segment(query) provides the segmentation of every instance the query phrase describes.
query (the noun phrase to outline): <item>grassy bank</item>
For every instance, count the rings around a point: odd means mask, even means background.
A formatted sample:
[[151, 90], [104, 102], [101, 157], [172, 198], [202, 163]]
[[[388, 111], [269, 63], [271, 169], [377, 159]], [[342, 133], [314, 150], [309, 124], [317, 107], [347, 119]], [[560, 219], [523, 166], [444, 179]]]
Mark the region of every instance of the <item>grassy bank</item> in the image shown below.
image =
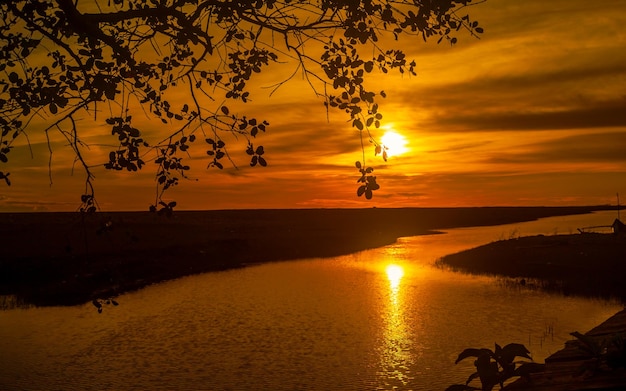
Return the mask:
[[537, 279], [536, 284], [543, 288], [559, 291], [568, 294], [618, 299], [626, 302], [626, 235], [587, 233], [581, 234], [547, 236], [539, 235], [499, 241], [475, 248], [446, 256], [440, 260], [439, 264], [448, 266], [456, 270], [480, 274], [491, 274], [515, 278], [521, 283], [529, 283], [533, 279]]
[[25, 302], [37, 305], [69, 305], [83, 303], [92, 299], [113, 296], [157, 282], [192, 274], [237, 268], [251, 263], [342, 255], [392, 243], [399, 237], [427, 234], [437, 230], [458, 227], [494, 225], [532, 220], [543, 217], [586, 213], [607, 207], [529, 207], [523, 208], [341, 209], [302, 210], [250, 210], [191, 212], [178, 212], [171, 218], [150, 213], [99, 213], [92, 215], [62, 213], [0, 214], [0, 295], [16, 295]]

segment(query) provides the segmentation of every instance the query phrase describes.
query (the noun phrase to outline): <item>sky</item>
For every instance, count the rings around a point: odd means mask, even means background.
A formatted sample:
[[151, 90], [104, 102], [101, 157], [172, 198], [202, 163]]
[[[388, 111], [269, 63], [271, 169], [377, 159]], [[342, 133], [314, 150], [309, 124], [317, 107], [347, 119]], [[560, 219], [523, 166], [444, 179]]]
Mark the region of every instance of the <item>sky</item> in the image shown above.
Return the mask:
[[[248, 167], [246, 154], [232, 154], [236, 167], [227, 165], [224, 170], [206, 169], [207, 161], [201, 154], [190, 156], [191, 174], [165, 197], [177, 201], [179, 209], [320, 208], [511, 206], [555, 206], [615, 204], [618, 192], [626, 200], [626, 28], [626, 0], [592, 2], [584, 0], [490, 0], [467, 9], [472, 18], [478, 20], [485, 31], [479, 40], [462, 33], [456, 45], [425, 43], [420, 39], [399, 41], [398, 46], [417, 62], [417, 76], [376, 75], [369, 86], [386, 91], [387, 98], [379, 102], [384, 124], [372, 134], [377, 140], [390, 130], [406, 139], [405, 151], [384, 161], [367, 144], [365, 150], [366, 164], [372, 166], [381, 187], [370, 201], [356, 195], [359, 173], [353, 164], [363, 156], [359, 136], [342, 113], [327, 113], [322, 102], [302, 79], [295, 78], [271, 94], [270, 86], [286, 78], [290, 64], [267, 70], [258, 81], [251, 102], [242, 107], [248, 115], [266, 119], [271, 126], [257, 141], [265, 146], [268, 168]], [[30, 148], [24, 139], [11, 152], [11, 160], [6, 170], [11, 172], [12, 187], [0, 186], [0, 211], [75, 211], [84, 188], [84, 176], [59, 138], [54, 140], [52, 157], [43, 136], [30, 131]], [[145, 210], [155, 201], [154, 171], [147, 167], [141, 174], [117, 173], [95, 167], [96, 198], [102, 211]], [[96, 165], [106, 151], [100, 144], [110, 131], [105, 126], [91, 128], [85, 136], [92, 143], [90, 164]]]

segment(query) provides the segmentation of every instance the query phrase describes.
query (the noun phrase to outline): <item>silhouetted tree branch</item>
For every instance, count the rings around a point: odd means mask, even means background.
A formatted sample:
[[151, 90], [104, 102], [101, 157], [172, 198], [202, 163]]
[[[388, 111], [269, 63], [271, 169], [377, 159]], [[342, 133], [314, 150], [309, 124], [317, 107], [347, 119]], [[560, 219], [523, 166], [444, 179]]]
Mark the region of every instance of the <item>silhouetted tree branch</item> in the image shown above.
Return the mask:
[[[77, 115], [86, 113], [108, 126], [115, 142], [106, 161], [95, 163], [116, 171], [139, 171], [149, 162], [155, 166], [157, 189], [153, 209], [171, 210], [175, 204], [163, 202], [163, 193], [180, 182], [189, 168], [185, 160], [192, 145], [202, 138], [209, 161], [208, 167], [224, 168], [223, 158], [231, 159], [224, 135], [235, 134], [242, 140], [251, 166], [265, 166], [264, 148], [253, 140], [270, 125], [267, 121], [232, 112], [227, 103], [250, 101], [250, 80], [281, 59], [293, 60], [295, 70], [273, 88], [279, 88], [300, 72], [327, 107], [344, 111], [361, 136], [374, 144], [377, 155], [381, 148], [370, 134], [370, 129], [380, 127], [382, 117], [378, 102], [386, 93], [369, 89], [365, 80], [374, 72], [415, 74], [415, 62], [408, 59], [403, 51], [392, 46], [401, 38], [456, 42], [455, 33], [463, 28], [476, 37], [483, 29], [461, 12], [465, 7], [482, 1], [462, 0], [157, 0], [111, 0], [107, 2], [64, 0], [24, 0], [0, 3], [0, 163], [8, 164], [10, 151], [21, 136], [25, 137], [30, 123], [43, 120], [51, 125], [44, 127], [46, 135], [53, 129], [63, 134], [86, 176], [86, 189], [81, 198], [81, 210], [96, 210], [93, 176], [83, 140], [90, 130], [79, 126]], [[361, 174], [357, 194], [370, 198], [379, 185], [364, 161], [356, 164]], [[146, 130], [135, 125], [134, 115], [143, 111], [168, 126], [148, 139]], [[182, 87], [189, 90], [189, 102], [171, 101], [169, 94]], [[2, 169], [0, 176], [10, 186], [9, 173]]]

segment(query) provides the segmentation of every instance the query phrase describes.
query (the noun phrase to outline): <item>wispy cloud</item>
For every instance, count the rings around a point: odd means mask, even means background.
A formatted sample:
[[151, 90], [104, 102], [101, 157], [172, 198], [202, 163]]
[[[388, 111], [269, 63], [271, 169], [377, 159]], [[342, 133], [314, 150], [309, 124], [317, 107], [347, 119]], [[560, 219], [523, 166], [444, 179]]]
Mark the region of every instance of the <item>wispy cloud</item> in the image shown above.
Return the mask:
[[512, 152], [505, 155], [494, 154], [488, 163], [500, 163], [504, 162], [521, 164], [528, 163], [560, 163], [564, 162], [573, 163], [598, 163], [611, 162], [626, 169], [626, 130], [624, 131], [601, 133], [596, 132], [585, 134], [565, 136], [540, 143], [531, 143], [526, 145], [526, 152]]
[[[373, 166], [381, 187], [370, 202], [356, 196], [358, 172], [353, 163], [362, 159], [361, 140], [343, 112], [327, 111], [305, 80], [296, 77], [271, 95], [267, 87], [285, 79], [293, 71], [288, 63], [266, 73], [254, 86], [253, 102], [246, 104], [229, 104], [230, 110], [270, 121], [268, 132], [251, 141], [266, 148], [267, 168], [251, 167], [245, 151], [246, 140], [225, 136], [236, 168], [226, 164], [224, 170], [206, 169], [207, 161], [201, 138], [185, 158], [193, 164], [188, 178], [168, 195], [185, 209], [326, 207], [597, 204], [611, 202], [615, 192], [626, 193], [626, 21], [626, 0], [594, 2], [583, 0], [491, 0], [466, 9], [486, 29], [481, 40], [463, 36], [457, 46], [426, 44], [420, 39], [403, 39], [397, 43], [417, 62], [418, 77], [374, 74], [369, 86], [376, 90], [385, 90], [389, 98], [380, 101], [385, 123], [408, 138], [410, 153], [383, 161], [374, 155], [366, 134], [364, 140], [367, 164]], [[84, 178], [77, 168], [71, 176], [74, 161], [65, 141], [52, 131], [52, 188], [49, 184], [49, 157], [46, 137], [33, 132], [30, 148], [25, 142], [10, 152], [13, 186], [0, 188], [0, 210], [31, 210], [38, 208], [73, 211], [84, 188]], [[84, 137], [92, 146], [88, 153], [96, 178], [96, 191], [103, 209], [146, 209], [155, 197], [154, 167], [149, 163], [140, 174], [110, 173], [101, 167], [113, 145], [109, 128], [94, 125]], [[148, 137], [162, 128], [139, 114], [135, 118]], [[385, 129], [373, 129], [373, 137], [380, 138]], [[185, 95], [168, 97], [174, 104]], [[88, 125], [87, 115], [80, 124]]]
[[533, 111], [507, 111], [502, 107], [498, 113], [481, 112], [479, 108], [477, 113], [455, 114], [448, 116], [437, 115], [431, 119], [430, 126], [437, 125], [437, 129], [453, 131], [490, 130], [494, 131], [513, 130], [523, 131], [528, 130], [567, 130], [626, 126], [626, 99], [603, 102], [590, 102], [584, 105], [564, 109], [552, 107], [537, 108]]

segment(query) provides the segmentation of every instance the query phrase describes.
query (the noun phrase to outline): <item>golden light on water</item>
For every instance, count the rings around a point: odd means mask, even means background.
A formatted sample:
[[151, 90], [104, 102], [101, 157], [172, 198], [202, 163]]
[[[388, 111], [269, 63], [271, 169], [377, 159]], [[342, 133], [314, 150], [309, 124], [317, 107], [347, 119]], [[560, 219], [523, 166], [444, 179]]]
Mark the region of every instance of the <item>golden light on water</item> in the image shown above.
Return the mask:
[[386, 267], [386, 273], [389, 280], [392, 291], [396, 291], [398, 288], [401, 280], [404, 275], [404, 269], [400, 266], [395, 264], [391, 264]]
[[414, 362], [411, 352], [411, 347], [413, 344], [405, 318], [402, 296], [400, 286], [405, 273], [404, 267], [394, 263], [385, 266], [385, 271], [389, 284], [389, 300], [387, 301], [384, 319], [383, 341], [380, 354], [382, 370], [381, 375], [389, 389], [405, 389], [411, 380], [411, 368]]

